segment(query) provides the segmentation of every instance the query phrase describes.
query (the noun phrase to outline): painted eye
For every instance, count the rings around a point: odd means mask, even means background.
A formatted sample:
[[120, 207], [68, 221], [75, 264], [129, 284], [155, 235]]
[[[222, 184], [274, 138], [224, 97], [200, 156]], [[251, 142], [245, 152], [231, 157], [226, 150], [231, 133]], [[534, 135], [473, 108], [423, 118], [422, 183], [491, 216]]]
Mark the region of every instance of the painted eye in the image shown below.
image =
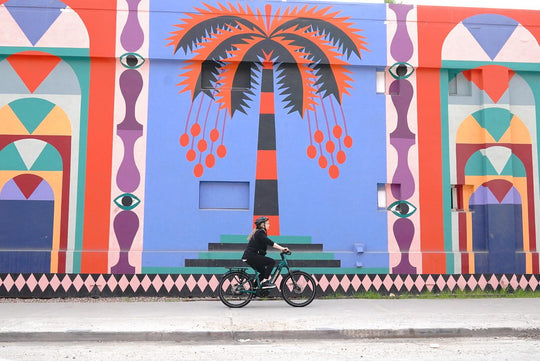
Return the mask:
[[125, 53], [120, 57], [120, 61], [123, 66], [127, 68], [135, 69], [140, 67], [141, 66], [142, 66], [145, 61], [145, 59], [140, 55], [136, 53]]
[[114, 199], [114, 203], [119, 207], [124, 210], [130, 210], [134, 208], [140, 203], [140, 199], [139, 199], [134, 195], [129, 193], [125, 193], [120, 195]]
[[414, 214], [417, 209], [416, 207], [407, 201], [403, 200], [401, 200], [393, 203], [389, 206], [388, 206], [387, 210], [391, 211], [397, 216], [402, 218], [409, 217], [413, 214]]
[[396, 79], [405, 79], [412, 75], [413, 74], [415, 70], [413, 66], [405, 62], [398, 62], [393, 65], [388, 69], [391, 75]]

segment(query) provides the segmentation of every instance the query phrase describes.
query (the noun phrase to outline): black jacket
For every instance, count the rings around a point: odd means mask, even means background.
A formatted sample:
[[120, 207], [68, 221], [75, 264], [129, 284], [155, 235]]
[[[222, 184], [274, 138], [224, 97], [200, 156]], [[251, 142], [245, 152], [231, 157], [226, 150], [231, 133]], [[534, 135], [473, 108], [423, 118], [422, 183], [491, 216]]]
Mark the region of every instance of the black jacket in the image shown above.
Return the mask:
[[267, 250], [268, 246], [272, 247], [275, 243], [270, 239], [268, 238], [265, 229], [257, 229], [253, 235], [250, 239], [247, 247], [245, 250], [243, 258], [245, 258], [249, 255], [257, 254], [260, 255], [265, 255]]

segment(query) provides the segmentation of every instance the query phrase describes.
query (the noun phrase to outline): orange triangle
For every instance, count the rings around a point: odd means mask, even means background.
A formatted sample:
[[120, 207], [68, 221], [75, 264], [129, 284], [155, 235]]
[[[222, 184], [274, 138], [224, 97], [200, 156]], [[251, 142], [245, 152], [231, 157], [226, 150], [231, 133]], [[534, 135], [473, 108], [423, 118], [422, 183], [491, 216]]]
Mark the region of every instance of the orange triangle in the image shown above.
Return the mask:
[[57, 65], [60, 62], [61, 58], [47, 53], [36, 51], [26, 51], [11, 55], [7, 59], [29, 90], [32, 94], [36, 90], [43, 81]]
[[59, 107], [55, 106], [31, 134], [36, 135], [71, 135], [71, 124], [69, 119], [66, 113]]
[[20, 121], [17, 116], [9, 106], [5, 106], [0, 109], [0, 134], [19, 135], [25, 134], [23, 135], [29, 134], [28, 130], [24, 126]]
[[500, 65], [486, 65], [477, 68], [465, 71], [463, 73], [467, 80], [474, 82], [478, 88], [485, 91], [495, 104], [497, 103], [508, 88], [510, 79], [512, 78], [515, 73], [512, 70]]

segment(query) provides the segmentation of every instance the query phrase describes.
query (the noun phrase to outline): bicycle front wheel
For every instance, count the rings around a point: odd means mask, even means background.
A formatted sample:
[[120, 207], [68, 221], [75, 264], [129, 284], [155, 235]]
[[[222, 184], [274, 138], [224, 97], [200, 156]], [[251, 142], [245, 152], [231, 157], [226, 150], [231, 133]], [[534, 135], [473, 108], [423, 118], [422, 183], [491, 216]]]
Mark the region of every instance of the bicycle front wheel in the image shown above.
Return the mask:
[[218, 287], [218, 292], [220, 300], [227, 306], [233, 308], [239, 308], [248, 304], [253, 297], [253, 293], [251, 291], [253, 288], [253, 284], [248, 274], [241, 272], [227, 272], [222, 278]]
[[285, 276], [281, 284], [281, 294], [284, 300], [290, 305], [296, 307], [303, 307], [309, 305], [315, 297], [316, 291], [316, 283], [312, 276], [302, 271], [293, 271], [286, 276]]

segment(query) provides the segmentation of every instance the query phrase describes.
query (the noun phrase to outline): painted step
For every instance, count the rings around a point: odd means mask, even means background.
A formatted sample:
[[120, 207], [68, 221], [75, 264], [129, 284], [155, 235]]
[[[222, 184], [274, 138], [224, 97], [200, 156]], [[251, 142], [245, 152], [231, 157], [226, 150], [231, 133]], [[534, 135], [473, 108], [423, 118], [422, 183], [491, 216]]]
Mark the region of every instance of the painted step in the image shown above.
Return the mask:
[[[293, 252], [290, 256], [286, 256], [288, 260], [334, 260], [334, 254], [330, 253], [312, 252]], [[244, 252], [202, 252], [198, 254], [198, 259], [230, 259], [241, 260]], [[266, 256], [273, 258], [277, 260], [281, 260], [279, 253], [275, 252], [268, 252]]]
[[[290, 248], [293, 252], [323, 252], [323, 244], [291, 243], [286, 242], [282, 243], [278, 242], [282, 246]], [[243, 251], [247, 245], [247, 240], [243, 243], [208, 243], [208, 251]]]
[[[285, 243], [286, 244], [311, 244], [312, 238], [308, 236], [269, 236], [270, 239], [279, 244]], [[220, 243], [238, 243], [247, 244], [248, 241], [247, 238], [248, 235], [220, 235]]]
[[[228, 268], [233, 267], [246, 267], [246, 263], [238, 259], [194, 259], [185, 259], [185, 267], [224, 267]], [[294, 267], [340, 267], [340, 260], [289, 260], [289, 266]]]

